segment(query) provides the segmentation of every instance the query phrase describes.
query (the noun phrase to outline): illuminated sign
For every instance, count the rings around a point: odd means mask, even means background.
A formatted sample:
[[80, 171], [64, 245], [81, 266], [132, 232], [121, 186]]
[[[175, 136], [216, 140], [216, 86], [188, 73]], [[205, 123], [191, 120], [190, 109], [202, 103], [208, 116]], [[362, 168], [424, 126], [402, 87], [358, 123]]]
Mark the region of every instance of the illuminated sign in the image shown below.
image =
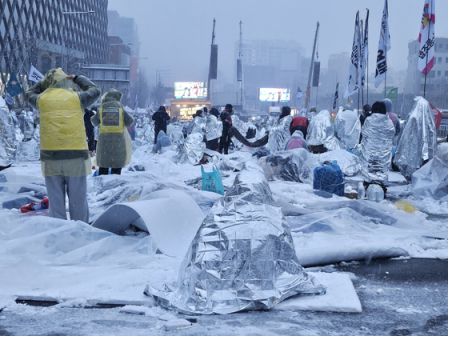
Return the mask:
[[204, 82], [175, 82], [175, 99], [202, 99], [207, 97], [207, 89]]
[[290, 101], [290, 89], [284, 88], [260, 88], [259, 96], [259, 100], [263, 102], [286, 102]]

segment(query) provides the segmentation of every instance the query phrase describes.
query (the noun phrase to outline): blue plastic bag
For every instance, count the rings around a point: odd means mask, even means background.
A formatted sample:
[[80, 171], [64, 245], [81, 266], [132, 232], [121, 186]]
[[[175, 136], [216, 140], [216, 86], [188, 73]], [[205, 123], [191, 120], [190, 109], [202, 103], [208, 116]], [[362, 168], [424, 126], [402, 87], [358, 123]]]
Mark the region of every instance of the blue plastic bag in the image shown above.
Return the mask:
[[214, 166], [212, 172], [206, 172], [203, 167], [202, 165], [201, 167], [202, 179], [202, 190], [204, 191], [208, 191], [224, 195], [224, 187], [222, 182], [222, 178], [219, 170]]
[[313, 189], [324, 191], [341, 196], [344, 196], [344, 176], [337, 162], [333, 161], [334, 162], [327, 162], [314, 169]]

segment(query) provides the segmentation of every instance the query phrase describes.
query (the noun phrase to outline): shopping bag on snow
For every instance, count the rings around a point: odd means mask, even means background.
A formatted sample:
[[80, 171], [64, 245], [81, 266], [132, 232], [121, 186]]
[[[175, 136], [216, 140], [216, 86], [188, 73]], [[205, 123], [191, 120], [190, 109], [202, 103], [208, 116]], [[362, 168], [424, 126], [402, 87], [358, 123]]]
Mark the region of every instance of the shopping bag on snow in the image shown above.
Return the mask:
[[224, 186], [223, 188], [222, 178], [219, 170], [214, 166], [212, 172], [207, 172], [205, 171], [203, 166], [201, 166], [202, 180], [202, 190], [204, 191], [208, 191], [224, 195]]

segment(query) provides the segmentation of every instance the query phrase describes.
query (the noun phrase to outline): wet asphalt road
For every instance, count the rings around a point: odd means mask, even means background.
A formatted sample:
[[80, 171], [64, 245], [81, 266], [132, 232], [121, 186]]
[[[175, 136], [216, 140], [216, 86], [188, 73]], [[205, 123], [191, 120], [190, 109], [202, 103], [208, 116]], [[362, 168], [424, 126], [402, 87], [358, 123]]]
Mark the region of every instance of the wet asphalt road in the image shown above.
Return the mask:
[[0, 314], [0, 335], [448, 335], [448, 260], [422, 259], [410, 259], [408, 260], [388, 260], [372, 261], [368, 264], [362, 263], [323, 267], [324, 271], [345, 271], [354, 273], [356, 277], [353, 281], [363, 307], [363, 312], [359, 314], [320, 312], [288, 311], [251, 312], [220, 316], [197, 316], [197, 322], [188, 328], [172, 329], [164, 327], [157, 318], [120, 313], [118, 309], [42, 308], [25, 306], [17, 310], [6, 310]]

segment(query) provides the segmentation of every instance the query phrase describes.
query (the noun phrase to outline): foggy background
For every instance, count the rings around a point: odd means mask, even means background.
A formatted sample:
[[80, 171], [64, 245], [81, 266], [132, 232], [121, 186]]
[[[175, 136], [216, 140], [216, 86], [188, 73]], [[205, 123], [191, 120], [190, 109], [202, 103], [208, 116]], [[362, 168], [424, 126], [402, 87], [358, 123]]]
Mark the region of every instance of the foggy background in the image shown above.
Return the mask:
[[[243, 41], [252, 39], [295, 41], [301, 45], [307, 57], [311, 54], [316, 23], [320, 21], [320, 30], [318, 44], [319, 60], [326, 65], [329, 54], [351, 51], [356, 10], [360, 10], [360, 18], [364, 20], [366, 7], [370, 9], [369, 32], [369, 65], [370, 73], [374, 73], [384, 0], [208, 0], [109, 0], [109, 10], [116, 10], [123, 16], [133, 17], [136, 21], [140, 42], [140, 64], [146, 71], [149, 82], [154, 84], [158, 72], [164, 84], [170, 85], [175, 81], [203, 81], [207, 80], [213, 17], [217, 19], [216, 30], [216, 42], [219, 46], [219, 56], [218, 60], [219, 80], [230, 82], [235, 80], [235, 45], [239, 38], [239, 21], [243, 20]], [[407, 66], [408, 43], [418, 37], [424, 0], [389, 0], [389, 21], [392, 47], [388, 55], [389, 69], [404, 70]], [[436, 8], [436, 37], [447, 37], [448, 0], [435, 0]], [[338, 79], [344, 83], [347, 79]]]

